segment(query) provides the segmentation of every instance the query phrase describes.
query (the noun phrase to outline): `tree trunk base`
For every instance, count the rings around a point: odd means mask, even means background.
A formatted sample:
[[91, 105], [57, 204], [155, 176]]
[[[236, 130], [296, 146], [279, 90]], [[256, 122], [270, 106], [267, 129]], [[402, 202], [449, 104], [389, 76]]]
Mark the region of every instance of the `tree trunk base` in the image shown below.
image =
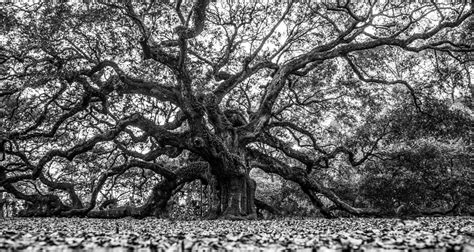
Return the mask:
[[210, 219], [216, 217], [220, 219], [242, 220], [247, 219], [256, 219], [257, 215], [256, 216], [255, 195], [256, 183], [248, 175], [221, 179], [218, 178], [215, 192], [216, 196], [215, 204], [209, 215]]
[[235, 215], [229, 214], [220, 216], [218, 219], [226, 220], [239, 221], [251, 220], [255, 220], [257, 219], [257, 215], [256, 213], [254, 214], [250, 214], [245, 216], [239, 215]]

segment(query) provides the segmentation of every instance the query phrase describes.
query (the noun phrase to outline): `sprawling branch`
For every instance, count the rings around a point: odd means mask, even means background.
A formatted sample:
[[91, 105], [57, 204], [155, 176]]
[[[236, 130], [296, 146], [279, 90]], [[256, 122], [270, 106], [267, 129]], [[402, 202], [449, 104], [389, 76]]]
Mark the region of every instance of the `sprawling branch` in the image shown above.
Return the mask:
[[116, 138], [120, 133], [126, 127], [140, 120], [140, 116], [134, 115], [129, 117], [125, 118], [118, 122], [115, 128], [109, 131], [99, 135], [94, 136], [90, 139], [67, 150], [54, 149], [49, 151], [38, 161], [37, 165], [33, 166], [32, 173], [28, 174], [11, 177], [7, 178], [2, 181], [0, 181], [0, 185], [10, 183], [14, 183], [22, 180], [33, 179], [33, 180], [39, 177], [41, 173], [44, 166], [55, 157], [62, 157], [68, 160], [72, 160], [78, 155], [86, 152], [94, 148], [97, 143], [106, 141], [110, 141]]
[[311, 141], [313, 149], [317, 151], [322, 154], [326, 154], [328, 153], [317, 144], [317, 141], [313, 134], [309, 131], [299, 126], [292, 122], [284, 121], [274, 121], [268, 124], [270, 128], [275, 127], [282, 127], [290, 129], [295, 131], [309, 138]]
[[163, 214], [166, 210], [167, 202], [176, 191], [175, 189], [186, 183], [188, 183], [198, 179], [206, 181], [210, 179], [208, 163], [204, 162], [195, 162], [179, 168], [173, 173], [174, 178], [166, 178], [160, 182], [153, 186], [150, 196], [142, 206], [138, 207], [129, 207], [118, 209], [92, 211], [88, 213], [88, 217], [109, 218], [119, 218], [128, 216], [141, 217], [150, 216], [154, 214]]
[[344, 58], [352, 69], [358, 78], [363, 81], [371, 83], [374, 83], [386, 85], [395, 85], [400, 84], [406, 87], [409, 91], [413, 99], [414, 104], [418, 110], [421, 110], [419, 106], [418, 98], [417, 97], [414, 89], [413, 88], [407, 81], [403, 80], [396, 80], [390, 81], [382, 79], [377, 78], [365, 77], [361, 70], [356, 65], [350, 57], [349, 55], [345, 55]]
[[254, 161], [252, 162], [253, 167], [259, 168], [268, 173], [274, 173], [284, 178], [284, 179], [293, 181], [297, 183], [305, 190], [311, 190], [322, 194], [333, 202], [337, 206], [343, 210], [355, 215], [373, 215], [379, 213], [379, 210], [373, 209], [364, 209], [352, 207], [338, 196], [331, 190], [325, 187], [314, 179], [310, 177], [304, 169], [296, 167], [291, 167], [282, 162], [259, 151], [254, 149], [247, 149]]
[[173, 87], [167, 86], [160, 83], [155, 82], [151, 81], [147, 81], [133, 77], [128, 75], [113, 61], [105, 60], [98, 64], [87, 73], [87, 75], [97, 72], [107, 67], [111, 67], [118, 74], [119, 78], [126, 86], [124, 87], [120, 87], [118, 91], [126, 93], [134, 93], [141, 94], [154, 97], [162, 101], [168, 101], [177, 104], [178, 102], [176, 91]]
[[81, 200], [77, 194], [75, 190], [74, 185], [73, 183], [60, 182], [56, 182], [51, 180], [46, 177], [45, 177], [43, 173], [40, 173], [39, 178], [41, 182], [51, 188], [55, 189], [59, 189], [67, 192], [72, 203], [72, 207], [77, 208], [82, 208], [83, 204]]
[[178, 133], [174, 133], [168, 130], [165, 126], [161, 126], [141, 115], [135, 115], [135, 120], [128, 125], [137, 127], [156, 139], [158, 143], [159, 143], [163, 146], [170, 145], [175, 147], [184, 149], [189, 147], [187, 142], [188, 138], [189, 132]]
[[290, 144], [281, 140], [276, 137], [273, 136], [268, 133], [263, 133], [265, 134], [260, 135], [259, 140], [263, 143], [282, 151], [286, 155], [299, 161], [308, 167], [308, 170], [311, 170], [313, 166], [319, 165], [319, 159], [315, 159], [312, 155], [307, 154], [300, 151], [294, 150]]
[[330, 47], [327, 46], [332, 43], [327, 44], [316, 47], [307, 53], [298, 56], [290, 60], [282, 66], [278, 70], [269, 84], [267, 91], [261, 102], [257, 112], [253, 119], [249, 124], [249, 127], [254, 134], [261, 131], [268, 122], [270, 118], [273, 107], [278, 97], [286, 82], [286, 78], [290, 73], [302, 68], [311, 63], [343, 56], [355, 51], [368, 50], [382, 46], [395, 46], [410, 51], [419, 51], [425, 48], [421, 46], [415, 47], [410, 44], [420, 40], [427, 40], [433, 37], [441, 31], [448, 28], [456, 27], [462, 23], [473, 14], [474, 10], [472, 8], [462, 15], [457, 20], [442, 22], [430, 31], [415, 34], [403, 39], [397, 38], [381, 38], [374, 40], [362, 42], [349, 43], [347, 44], [339, 42]]

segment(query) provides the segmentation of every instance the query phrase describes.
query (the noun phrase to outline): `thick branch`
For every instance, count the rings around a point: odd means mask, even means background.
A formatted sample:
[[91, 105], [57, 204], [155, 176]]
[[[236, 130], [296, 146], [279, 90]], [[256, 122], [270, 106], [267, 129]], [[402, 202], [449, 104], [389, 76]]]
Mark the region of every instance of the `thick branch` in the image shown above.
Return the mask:
[[194, 5], [191, 11], [192, 11], [193, 15], [193, 27], [189, 28], [190, 27], [180, 26], [176, 27], [175, 31], [176, 31], [181, 39], [188, 39], [193, 38], [197, 36], [204, 30], [206, 18], [206, 11], [207, 7], [209, 4], [210, 0], [197, 0]]
[[322, 194], [333, 202], [338, 207], [350, 213], [358, 216], [363, 215], [374, 215], [380, 212], [376, 209], [364, 209], [352, 207], [338, 196], [332, 191], [308, 176], [307, 172], [304, 169], [296, 167], [291, 167], [276, 159], [260, 152], [254, 149], [246, 149], [253, 159], [252, 165], [261, 169], [268, 173], [274, 173], [288, 180], [294, 181], [307, 190], [311, 190]]

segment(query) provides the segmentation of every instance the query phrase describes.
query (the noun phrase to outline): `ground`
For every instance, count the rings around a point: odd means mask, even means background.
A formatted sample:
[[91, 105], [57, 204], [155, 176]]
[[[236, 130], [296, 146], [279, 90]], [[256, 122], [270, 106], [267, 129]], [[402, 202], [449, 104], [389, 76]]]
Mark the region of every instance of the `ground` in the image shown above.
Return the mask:
[[388, 249], [402, 250], [425, 249], [431, 251], [474, 251], [474, 217], [444, 217], [442, 218], [419, 218], [415, 220], [404, 221], [397, 219], [342, 218], [333, 220], [321, 219], [306, 219], [302, 220], [288, 219], [252, 221], [190, 221], [184, 222], [150, 218], [140, 220], [127, 218], [117, 220], [77, 218], [22, 218], [0, 219], [0, 251], [25, 249], [36, 251], [42, 249], [55, 251], [60, 250], [75, 251], [79, 249], [110, 251], [120, 251], [133, 248], [141, 248], [141, 251], [173, 251], [194, 250], [204, 251], [229, 249], [251, 251], [271, 251], [287, 249], [302, 251], [311, 251], [315, 249], [322, 251], [329, 251], [345, 249], [363, 249], [367, 251], [377, 251]]

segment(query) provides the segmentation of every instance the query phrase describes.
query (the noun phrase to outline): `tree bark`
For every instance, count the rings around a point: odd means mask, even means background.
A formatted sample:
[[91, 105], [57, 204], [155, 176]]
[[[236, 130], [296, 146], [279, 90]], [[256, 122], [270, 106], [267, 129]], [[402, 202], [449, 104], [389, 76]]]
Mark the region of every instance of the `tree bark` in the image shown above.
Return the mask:
[[219, 212], [222, 218], [231, 219], [256, 219], [256, 209], [254, 201], [255, 199], [255, 192], [256, 186], [254, 181], [247, 175], [232, 177], [218, 179], [218, 183], [220, 203], [218, 214]]
[[313, 191], [308, 188], [302, 187], [303, 192], [307, 194], [310, 199], [310, 200], [314, 206], [318, 209], [319, 209], [320, 213], [326, 218], [335, 218], [334, 214], [331, 212], [329, 208], [325, 206], [322, 202]]
[[242, 219], [256, 219], [256, 208], [254, 204], [256, 184], [249, 176], [250, 171], [245, 149], [242, 146], [236, 128], [245, 124], [245, 118], [235, 111], [228, 111], [222, 112], [216, 102], [216, 96], [203, 94], [202, 100], [205, 102], [209, 120], [214, 127], [214, 131], [209, 131], [203, 124], [199, 125], [199, 121], [194, 124], [196, 133], [194, 139], [194, 152], [209, 163], [211, 173], [216, 182], [211, 182], [211, 191], [214, 195], [212, 202], [211, 212], [209, 218]]

